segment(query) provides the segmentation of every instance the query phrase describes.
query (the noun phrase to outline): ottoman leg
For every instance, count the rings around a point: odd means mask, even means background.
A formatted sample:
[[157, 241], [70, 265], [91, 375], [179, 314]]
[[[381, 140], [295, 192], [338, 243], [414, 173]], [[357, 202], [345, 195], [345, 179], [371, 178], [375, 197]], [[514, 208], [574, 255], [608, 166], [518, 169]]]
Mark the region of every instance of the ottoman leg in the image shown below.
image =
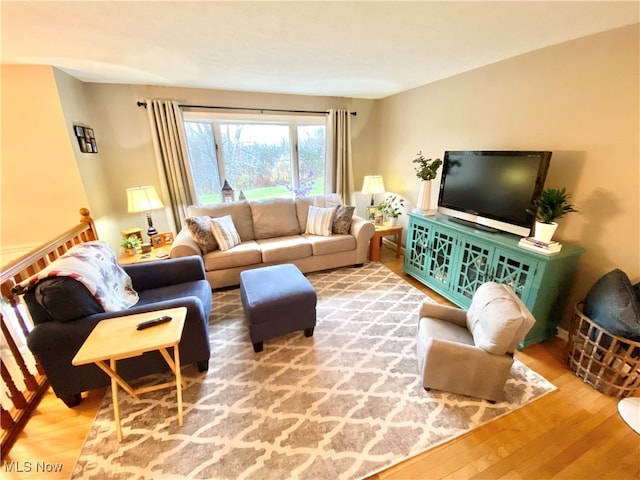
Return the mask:
[[254, 352], [257, 353], [263, 351], [263, 342], [261, 341], [259, 342], [257, 342], [253, 343]]
[[315, 327], [310, 327], [312, 328], [308, 328], [304, 329], [304, 333], [305, 337], [309, 337], [313, 336], [314, 328]]

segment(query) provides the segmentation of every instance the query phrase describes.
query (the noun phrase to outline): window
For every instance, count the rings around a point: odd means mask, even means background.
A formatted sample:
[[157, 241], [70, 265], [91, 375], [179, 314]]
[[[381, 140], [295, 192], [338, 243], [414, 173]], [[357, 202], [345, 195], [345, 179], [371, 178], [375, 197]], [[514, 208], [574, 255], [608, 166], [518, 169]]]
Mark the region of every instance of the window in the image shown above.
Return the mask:
[[185, 111], [184, 118], [188, 153], [195, 201], [199, 204], [217, 203], [221, 201], [220, 190], [226, 179], [234, 190], [237, 199], [241, 191], [247, 199], [252, 200], [271, 197], [291, 196], [292, 192], [301, 195], [324, 194], [325, 164], [325, 117], [271, 118], [267, 121], [246, 116], [219, 116]]

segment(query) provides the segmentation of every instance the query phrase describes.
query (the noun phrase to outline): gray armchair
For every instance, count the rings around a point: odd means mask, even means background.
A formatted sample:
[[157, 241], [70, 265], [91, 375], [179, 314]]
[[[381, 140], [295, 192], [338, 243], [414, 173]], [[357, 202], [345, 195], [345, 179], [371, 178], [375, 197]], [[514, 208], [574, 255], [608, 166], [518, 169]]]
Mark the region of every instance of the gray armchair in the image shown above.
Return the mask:
[[486, 399], [493, 402], [504, 399], [504, 386], [510, 374], [514, 351], [535, 323], [535, 319], [509, 286], [488, 282], [478, 288], [468, 311], [452, 307], [425, 302], [420, 306], [417, 339], [418, 368], [425, 388], [441, 390]]

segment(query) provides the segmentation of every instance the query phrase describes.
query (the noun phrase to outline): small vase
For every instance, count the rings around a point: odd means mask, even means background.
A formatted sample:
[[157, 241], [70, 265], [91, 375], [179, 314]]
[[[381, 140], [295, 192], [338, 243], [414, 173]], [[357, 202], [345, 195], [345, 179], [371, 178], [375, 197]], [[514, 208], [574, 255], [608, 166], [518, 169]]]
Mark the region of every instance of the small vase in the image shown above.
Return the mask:
[[551, 243], [554, 234], [557, 227], [558, 226], [556, 222], [546, 223], [535, 221], [534, 237], [535, 239], [545, 243]]
[[398, 217], [390, 217], [389, 220], [389, 225], [393, 226], [397, 225], [398, 219]]
[[125, 251], [127, 255], [133, 256], [137, 254], [137, 249], [135, 248], [127, 248]]
[[431, 181], [426, 180], [421, 182], [421, 187], [418, 198], [417, 209], [421, 214], [426, 215], [435, 215], [435, 209], [431, 208]]

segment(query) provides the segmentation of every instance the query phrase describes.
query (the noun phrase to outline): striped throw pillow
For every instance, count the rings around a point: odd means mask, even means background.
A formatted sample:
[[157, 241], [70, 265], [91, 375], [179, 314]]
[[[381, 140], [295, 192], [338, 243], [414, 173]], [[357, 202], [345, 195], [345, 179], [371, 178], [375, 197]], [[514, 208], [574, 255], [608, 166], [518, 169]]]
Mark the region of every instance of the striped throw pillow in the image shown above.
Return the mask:
[[225, 216], [211, 219], [211, 228], [213, 235], [219, 246], [220, 250], [225, 251], [241, 243], [241, 240], [233, 222], [231, 215], [227, 215]]
[[314, 206], [310, 206], [308, 211], [307, 224], [305, 233], [308, 234], [324, 236], [332, 236], [332, 228], [333, 218], [335, 211], [335, 207], [327, 208], [322, 208]]

